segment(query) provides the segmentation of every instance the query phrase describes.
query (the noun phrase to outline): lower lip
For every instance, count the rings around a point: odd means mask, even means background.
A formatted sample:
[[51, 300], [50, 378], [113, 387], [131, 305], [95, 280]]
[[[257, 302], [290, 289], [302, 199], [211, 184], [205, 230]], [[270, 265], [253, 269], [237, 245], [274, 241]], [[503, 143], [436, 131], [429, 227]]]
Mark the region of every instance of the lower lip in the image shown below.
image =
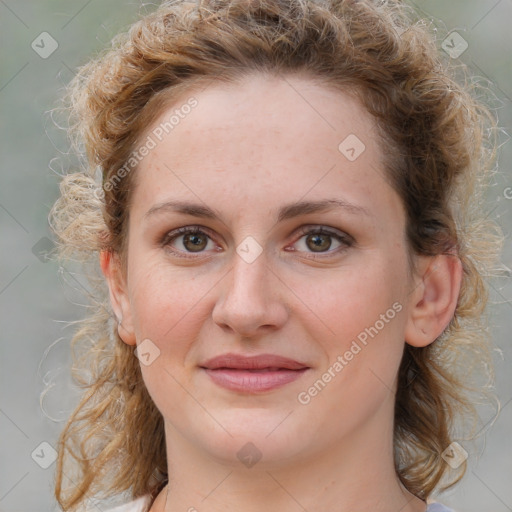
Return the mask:
[[233, 391], [252, 392], [259, 392], [272, 390], [294, 381], [301, 377], [309, 368], [305, 368], [300, 370], [291, 370], [285, 369], [274, 371], [258, 371], [227, 369], [211, 369], [203, 368], [214, 382], [220, 386]]

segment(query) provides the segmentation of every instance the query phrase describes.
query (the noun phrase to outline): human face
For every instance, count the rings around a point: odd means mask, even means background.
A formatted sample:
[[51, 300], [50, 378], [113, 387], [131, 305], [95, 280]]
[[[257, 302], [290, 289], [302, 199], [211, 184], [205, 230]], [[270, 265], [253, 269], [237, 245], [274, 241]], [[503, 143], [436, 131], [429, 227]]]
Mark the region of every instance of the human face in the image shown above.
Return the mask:
[[[198, 104], [143, 158], [137, 171], [130, 212], [123, 324], [126, 343], [143, 343], [151, 364], [140, 364], [146, 387], [175, 439], [219, 460], [237, 462], [236, 453], [250, 441], [263, 455], [261, 463], [296, 460], [319, 452], [365, 442], [359, 433], [391, 431], [394, 385], [403, 350], [410, 284], [405, 233], [405, 214], [399, 197], [385, 179], [379, 142], [372, 118], [353, 97], [295, 76], [282, 79], [254, 75], [235, 85], [215, 84], [193, 94]], [[283, 371], [281, 385], [270, 389], [243, 387], [261, 376], [235, 380], [240, 389], [228, 389], [203, 366], [210, 358], [228, 353], [244, 355], [274, 354], [300, 362], [307, 369], [294, 374], [288, 383]], [[335, 199], [340, 205], [314, 211], [284, 209], [294, 202], [315, 202]], [[188, 202], [215, 212], [215, 217], [175, 211], [167, 202]], [[149, 135], [189, 98], [185, 97], [162, 114], [147, 131]], [[197, 225], [201, 232], [190, 239], [174, 230]], [[309, 234], [319, 227], [329, 234]]]

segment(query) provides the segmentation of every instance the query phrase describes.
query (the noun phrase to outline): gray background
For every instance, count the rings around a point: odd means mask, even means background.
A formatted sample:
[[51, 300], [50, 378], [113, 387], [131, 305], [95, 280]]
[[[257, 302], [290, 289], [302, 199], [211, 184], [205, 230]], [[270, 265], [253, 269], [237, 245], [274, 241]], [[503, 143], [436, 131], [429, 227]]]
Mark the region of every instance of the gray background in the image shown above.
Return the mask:
[[[104, 47], [117, 32], [126, 27], [141, 13], [152, 11], [156, 4], [113, 0], [55, 0], [42, 2], [33, 0], [0, 0], [1, 73], [0, 78], [1, 132], [0, 217], [1, 235], [0, 294], [1, 333], [0, 412], [0, 512], [25, 512], [59, 510], [52, 494], [55, 467], [48, 444], [55, 446], [58, 435], [76, 400], [69, 379], [69, 341], [73, 327], [66, 327], [66, 322], [80, 318], [83, 313], [82, 279], [70, 265], [60, 269], [56, 263], [45, 261], [44, 252], [52, 247], [46, 215], [58, 194], [58, 173], [69, 165], [65, 133], [56, 127], [49, 114], [77, 66], [85, 62], [92, 53]], [[468, 65], [479, 80], [487, 81], [495, 96], [491, 106], [496, 109], [503, 129], [496, 182], [489, 192], [489, 212], [501, 225], [507, 235], [503, 263], [512, 268], [512, 249], [509, 234], [512, 223], [512, 200], [505, 190], [512, 185], [511, 167], [512, 145], [508, 142], [512, 117], [512, 30], [512, 0], [417, 0], [413, 3], [438, 27], [439, 42], [455, 29], [470, 45], [458, 59]], [[494, 339], [503, 356], [496, 355], [497, 391], [504, 409], [492, 427], [486, 426], [493, 412], [488, 408], [481, 408], [481, 427], [489, 430], [475, 444], [465, 446], [470, 453], [468, 473], [461, 484], [438, 498], [460, 512], [512, 512], [512, 379], [511, 364], [512, 288], [505, 276], [493, 280], [491, 317]], [[48, 32], [59, 45], [52, 54], [43, 58], [31, 47], [33, 40], [40, 41], [41, 32]], [[46, 415], [41, 410], [40, 395], [47, 385], [51, 386], [43, 402]], [[51, 42], [47, 39], [40, 52], [48, 51]]]

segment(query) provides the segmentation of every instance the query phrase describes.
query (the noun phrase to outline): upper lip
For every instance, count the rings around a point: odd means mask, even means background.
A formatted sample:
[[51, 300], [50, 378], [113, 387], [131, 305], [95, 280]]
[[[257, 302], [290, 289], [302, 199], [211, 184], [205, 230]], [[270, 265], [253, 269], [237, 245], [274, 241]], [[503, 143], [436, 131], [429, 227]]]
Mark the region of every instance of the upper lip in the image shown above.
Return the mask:
[[249, 370], [254, 369], [285, 369], [298, 370], [308, 368], [308, 366], [300, 362], [282, 356], [271, 354], [264, 354], [248, 356], [232, 353], [227, 353], [208, 360], [200, 366], [209, 369], [229, 368], [230, 369], [245, 369]]

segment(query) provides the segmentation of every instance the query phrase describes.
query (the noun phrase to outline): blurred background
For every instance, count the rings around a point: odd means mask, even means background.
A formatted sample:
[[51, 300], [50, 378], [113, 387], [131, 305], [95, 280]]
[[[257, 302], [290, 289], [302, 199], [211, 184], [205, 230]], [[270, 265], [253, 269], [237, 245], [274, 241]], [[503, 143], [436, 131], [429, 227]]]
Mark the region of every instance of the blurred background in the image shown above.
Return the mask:
[[[113, 36], [143, 14], [153, 11], [158, 4], [123, 0], [0, 0], [1, 73], [0, 78], [1, 133], [0, 212], [1, 239], [0, 292], [1, 338], [0, 351], [0, 512], [60, 511], [53, 496], [56, 440], [77, 398], [69, 377], [70, 364], [69, 343], [73, 328], [65, 325], [84, 316], [83, 280], [71, 266], [62, 267], [45, 257], [53, 245], [47, 219], [49, 209], [58, 196], [59, 175], [70, 166], [65, 132], [58, 127], [62, 120], [50, 114], [75, 70], [97, 51], [107, 46]], [[507, 237], [503, 259], [506, 269], [512, 267], [512, 246], [509, 235], [512, 224], [512, 145], [509, 140], [512, 117], [512, 51], [512, 0], [414, 0], [411, 4], [437, 27], [439, 48], [452, 58], [466, 64], [477, 80], [488, 84], [491, 92], [488, 101], [497, 114], [502, 128], [498, 174], [488, 196], [489, 212], [501, 225]], [[482, 409], [481, 428], [487, 432], [475, 443], [464, 446], [470, 454], [468, 471], [462, 483], [437, 498], [459, 512], [512, 512], [512, 288], [505, 268], [502, 278], [492, 281], [490, 315], [495, 346], [501, 350], [502, 355], [496, 354], [496, 390], [502, 405], [501, 414], [491, 427], [492, 410]], [[41, 402], [40, 395], [48, 386], [48, 391]]]

